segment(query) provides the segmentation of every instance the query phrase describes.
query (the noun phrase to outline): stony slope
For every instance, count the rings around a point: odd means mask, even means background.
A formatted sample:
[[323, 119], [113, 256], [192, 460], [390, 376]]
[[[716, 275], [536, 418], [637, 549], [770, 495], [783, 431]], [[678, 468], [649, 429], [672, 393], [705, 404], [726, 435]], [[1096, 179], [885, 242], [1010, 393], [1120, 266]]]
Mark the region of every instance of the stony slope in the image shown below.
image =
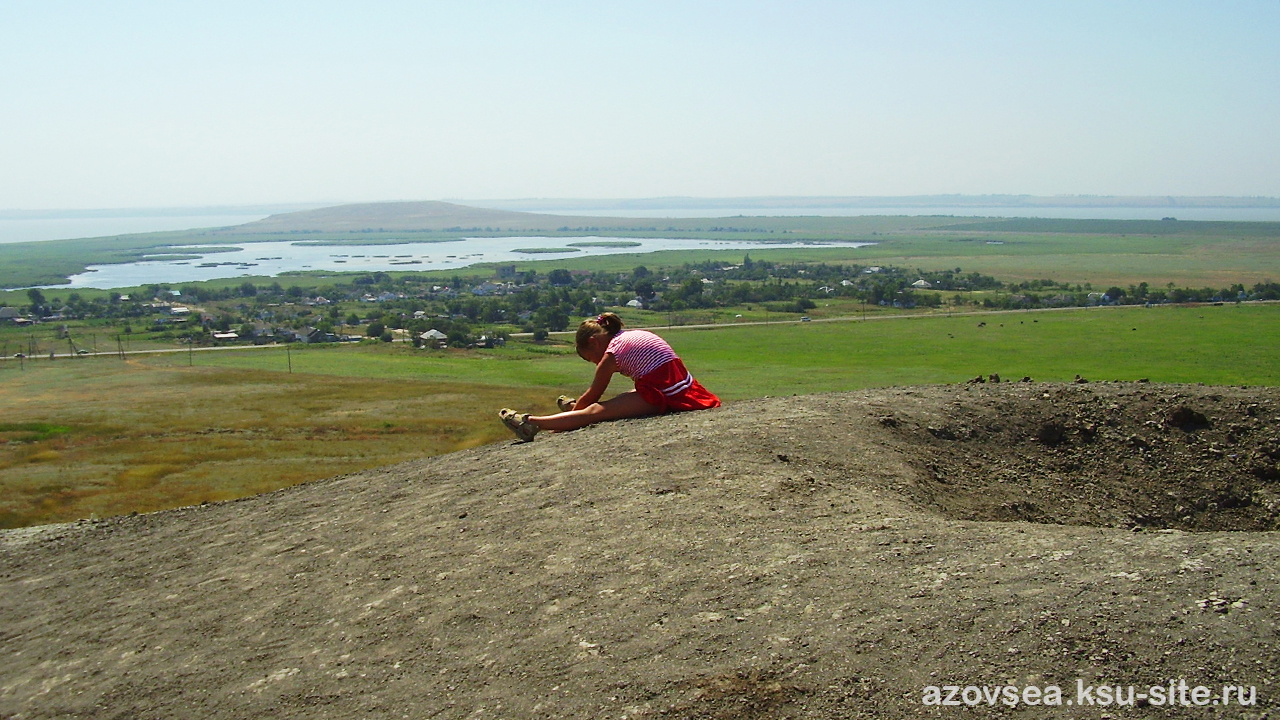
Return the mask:
[[707, 718], [1015, 716], [1025, 708], [932, 708], [920, 704], [926, 685], [1061, 685], [1074, 700], [1077, 683], [1254, 685], [1259, 705], [1245, 709], [1144, 707], [1032, 709], [1047, 717], [1275, 716], [1280, 535], [1275, 532], [1280, 391], [1117, 384], [1005, 384], [914, 388], [740, 402], [715, 411], [607, 424], [522, 445], [504, 444], [311, 484], [243, 501], [1, 534], [0, 716], [27, 718], [462, 717]]

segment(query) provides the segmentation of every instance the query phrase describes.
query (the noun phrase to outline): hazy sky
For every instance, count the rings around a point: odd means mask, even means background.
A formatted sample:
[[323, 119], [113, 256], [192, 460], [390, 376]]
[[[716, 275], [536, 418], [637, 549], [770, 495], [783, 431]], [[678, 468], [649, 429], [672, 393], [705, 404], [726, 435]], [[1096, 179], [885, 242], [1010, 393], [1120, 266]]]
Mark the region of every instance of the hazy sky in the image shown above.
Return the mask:
[[889, 195], [945, 193], [1280, 195], [1280, 2], [1030, 2], [660, 2], [531, 2], [113, 1], [0, 0], [0, 208], [126, 207], [394, 199], [803, 195]]

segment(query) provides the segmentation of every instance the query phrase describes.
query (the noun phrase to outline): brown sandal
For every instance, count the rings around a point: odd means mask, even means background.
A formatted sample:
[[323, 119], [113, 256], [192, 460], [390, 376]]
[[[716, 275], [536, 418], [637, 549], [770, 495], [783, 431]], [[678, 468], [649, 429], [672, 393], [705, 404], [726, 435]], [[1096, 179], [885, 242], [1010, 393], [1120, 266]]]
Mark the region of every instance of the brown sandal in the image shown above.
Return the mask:
[[500, 418], [505, 426], [513, 432], [521, 442], [531, 442], [540, 429], [536, 424], [529, 421], [529, 413], [521, 413], [504, 407], [499, 413]]

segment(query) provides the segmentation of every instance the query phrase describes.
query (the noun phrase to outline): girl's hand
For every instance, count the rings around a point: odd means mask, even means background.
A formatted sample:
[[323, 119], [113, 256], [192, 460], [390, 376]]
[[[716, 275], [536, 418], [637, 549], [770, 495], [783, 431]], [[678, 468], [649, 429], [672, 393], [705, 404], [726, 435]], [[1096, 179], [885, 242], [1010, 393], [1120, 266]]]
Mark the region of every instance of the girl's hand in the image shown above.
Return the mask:
[[593, 381], [589, 389], [579, 397], [575, 405], [575, 410], [581, 410], [599, 401], [608, 387], [613, 374], [619, 369], [612, 353], [606, 353], [597, 365]]

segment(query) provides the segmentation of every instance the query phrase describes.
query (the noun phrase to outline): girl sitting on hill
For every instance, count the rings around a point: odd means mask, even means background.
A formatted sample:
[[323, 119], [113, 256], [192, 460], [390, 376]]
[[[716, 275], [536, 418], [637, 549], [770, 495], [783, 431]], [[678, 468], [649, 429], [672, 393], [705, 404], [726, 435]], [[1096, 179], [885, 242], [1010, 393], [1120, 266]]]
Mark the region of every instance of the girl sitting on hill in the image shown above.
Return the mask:
[[[721, 401], [695, 380], [668, 344], [659, 336], [644, 330], [623, 331], [623, 321], [615, 314], [607, 311], [596, 318], [582, 321], [576, 333], [577, 354], [583, 359], [596, 365], [594, 379], [589, 389], [576, 400], [562, 396], [558, 401], [562, 412], [553, 415], [535, 416], [505, 408], [498, 413], [503, 422], [521, 441], [529, 442], [540, 430], [561, 431], [573, 430], [602, 421], [659, 414], [670, 411], [684, 411], [719, 407]], [[622, 393], [606, 401], [599, 402], [615, 372], [634, 379], [635, 390]]]

